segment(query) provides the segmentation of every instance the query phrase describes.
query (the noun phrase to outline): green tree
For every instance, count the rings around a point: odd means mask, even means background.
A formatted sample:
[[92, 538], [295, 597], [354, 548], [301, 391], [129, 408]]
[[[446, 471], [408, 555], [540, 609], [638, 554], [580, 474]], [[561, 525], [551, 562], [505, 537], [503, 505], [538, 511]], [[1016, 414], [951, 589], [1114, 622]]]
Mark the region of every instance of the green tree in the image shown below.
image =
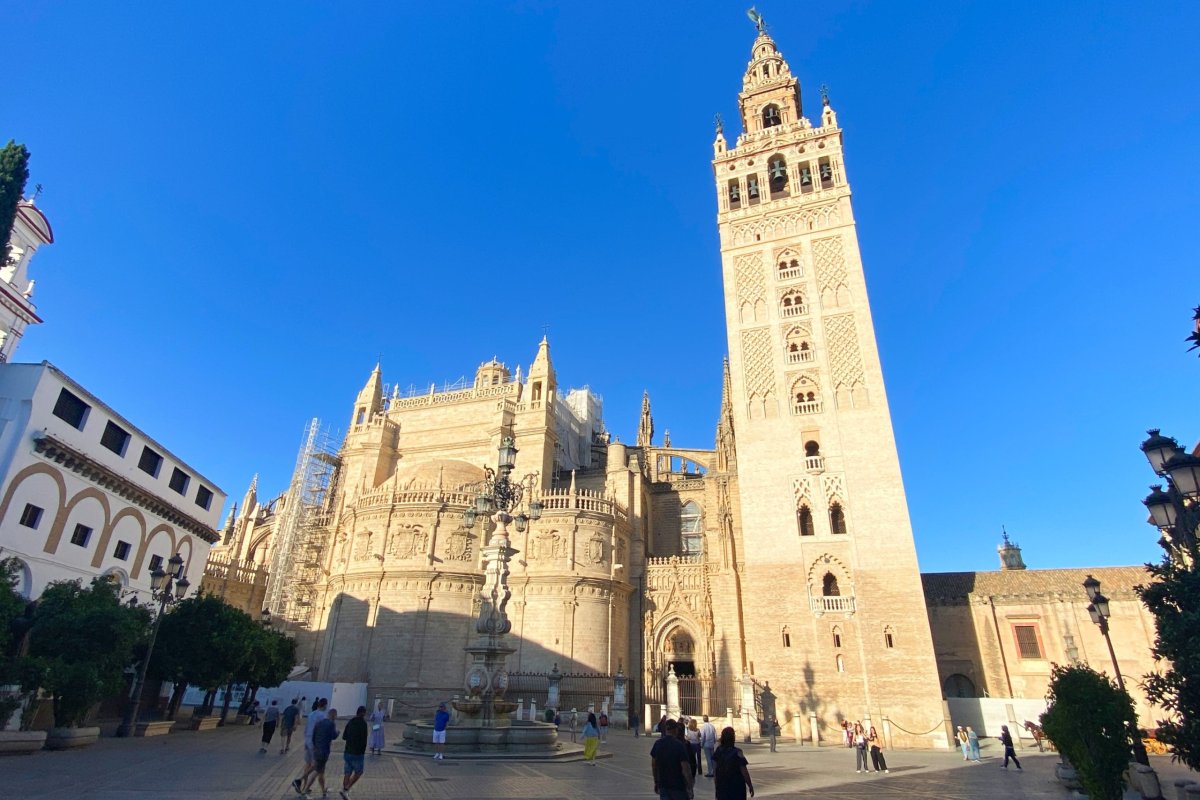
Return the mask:
[[[20, 655], [20, 646], [28, 626], [28, 603], [16, 590], [19, 579], [20, 563], [14, 558], [0, 559], [0, 687], [20, 684], [26, 661]], [[0, 729], [4, 726], [12, 712], [22, 704], [23, 697], [0, 697]]]
[[[174, 714], [188, 684], [203, 688], [210, 695], [235, 678], [244, 661], [257, 627], [249, 615], [233, 607], [217, 596], [204, 594], [183, 600], [163, 617], [148, 671], [152, 677], [173, 682], [174, 688], [170, 714]], [[206, 700], [201, 713], [211, 712], [211, 700]]]
[[25, 147], [10, 140], [8, 144], [0, 149], [0, 249], [0, 267], [7, 263], [9, 255], [9, 243], [17, 211], [18, 204], [21, 200], [29, 174], [28, 167], [29, 153]]
[[249, 637], [249, 644], [234, 679], [239, 682], [243, 681], [256, 692], [258, 687], [274, 687], [282, 683], [295, 665], [295, 640], [276, 630], [257, 625]]
[[72, 727], [81, 723], [96, 703], [124, 689], [124, 671], [132, 662], [136, 647], [144, 644], [149, 628], [150, 616], [147, 610], [120, 603], [119, 586], [105, 578], [97, 578], [85, 589], [78, 580], [51, 583], [44, 591], [34, 612], [29, 640], [29, 655], [34, 667], [26, 678], [26, 689], [33, 681], [51, 696], [56, 727]]
[[1131, 698], [1106, 676], [1082, 665], [1062, 666], [1054, 664], [1047, 696], [1048, 708], [1040, 717], [1044, 733], [1074, 767], [1087, 796], [1095, 800], [1121, 800], [1125, 783], [1122, 776], [1130, 761], [1130, 731], [1135, 724], [1136, 716]]
[[1136, 588], [1143, 602], [1156, 619], [1156, 637], [1152, 651], [1156, 660], [1167, 665], [1165, 672], [1145, 676], [1143, 686], [1149, 699], [1172, 714], [1171, 718], [1159, 721], [1157, 738], [1169, 746], [1174, 757], [1193, 769], [1200, 769], [1200, 574], [1188, 565], [1167, 556], [1161, 563], [1149, 565], [1148, 569], [1155, 581]]

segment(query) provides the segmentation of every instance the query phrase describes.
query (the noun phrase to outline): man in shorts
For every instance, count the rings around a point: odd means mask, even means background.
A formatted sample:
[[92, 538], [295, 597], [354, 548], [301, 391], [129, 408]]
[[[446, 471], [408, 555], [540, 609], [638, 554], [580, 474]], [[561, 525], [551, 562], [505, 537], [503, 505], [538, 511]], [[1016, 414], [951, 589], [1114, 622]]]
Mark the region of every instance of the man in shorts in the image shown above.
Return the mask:
[[313, 734], [316, 727], [326, 716], [324, 712], [325, 705], [323, 700], [319, 702], [319, 709], [313, 711], [308, 715], [304, 737], [305, 761], [305, 770], [301, 777], [291, 782], [297, 793], [302, 793], [302, 785], [304, 780], [311, 772], [315, 762], [313, 755]]
[[444, 760], [444, 748], [446, 740], [446, 731], [450, 719], [450, 715], [444, 702], [439, 704], [438, 709], [435, 715], [434, 728], [432, 735], [432, 741], [435, 752], [433, 758], [437, 760]]
[[328, 793], [325, 780], [325, 768], [331, 753], [332, 743], [337, 737], [336, 718], [337, 714], [336, 709], [330, 709], [325, 719], [319, 720], [314, 729], [313, 736], [312, 752], [314, 761], [311, 770], [306, 770], [307, 779], [299, 793], [308, 795], [314, 782], [319, 782], [324, 798]]
[[290, 748], [290, 741], [300, 714], [300, 709], [297, 699], [293, 698], [290, 705], [283, 709], [280, 719], [281, 754], [286, 753]]
[[340, 793], [341, 800], [348, 800], [350, 790], [363, 774], [365, 757], [369, 733], [366, 718], [366, 706], [361, 706], [357, 709], [356, 716], [347, 723], [341, 737], [345, 741], [344, 754], [344, 766], [343, 787]]

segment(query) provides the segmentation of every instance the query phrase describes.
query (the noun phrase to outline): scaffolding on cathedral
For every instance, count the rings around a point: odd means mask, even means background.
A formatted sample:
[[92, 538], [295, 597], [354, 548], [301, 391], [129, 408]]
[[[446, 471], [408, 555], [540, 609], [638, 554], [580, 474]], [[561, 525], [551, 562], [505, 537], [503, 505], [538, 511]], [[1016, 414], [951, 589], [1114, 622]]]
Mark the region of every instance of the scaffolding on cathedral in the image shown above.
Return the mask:
[[331, 431], [321, 428], [320, 419], [314, 418], [306, 427], [289, 489], [285, 495], [276, 525], [267, 592], [267, 605], [273, 615], [296, 622], [306, 622], [312, 602], [313, 587], [318, 576], [328, 520], [327, 503], [339, 460]]

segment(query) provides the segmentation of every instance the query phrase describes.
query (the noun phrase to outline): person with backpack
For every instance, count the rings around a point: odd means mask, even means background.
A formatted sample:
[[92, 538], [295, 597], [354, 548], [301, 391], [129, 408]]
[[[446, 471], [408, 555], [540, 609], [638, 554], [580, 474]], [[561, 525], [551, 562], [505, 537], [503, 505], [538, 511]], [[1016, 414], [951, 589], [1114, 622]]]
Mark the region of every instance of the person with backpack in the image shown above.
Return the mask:
[[748, 792], [750, 798], [754, 797], [754, 788], [748, 770], [748, 763], [741, 750], [735, 746], [736, 736], [733, 727], [725, 727], [721, 732], [718, 746], [714, 753], [715, 770], [714, 775], [715, 800], [745, 800]]

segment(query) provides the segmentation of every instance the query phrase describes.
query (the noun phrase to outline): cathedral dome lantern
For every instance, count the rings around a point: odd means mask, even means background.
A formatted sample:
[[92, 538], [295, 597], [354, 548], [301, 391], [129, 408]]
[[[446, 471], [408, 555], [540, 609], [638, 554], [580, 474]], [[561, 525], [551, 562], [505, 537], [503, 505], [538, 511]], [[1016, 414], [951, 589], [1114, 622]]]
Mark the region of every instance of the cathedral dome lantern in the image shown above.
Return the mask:
[[752, 8], [750, 16], [757, 26], [759, 33], [752, 46], [751, 57], [743, 78], [743, 89], [739, 97], [743, 123], [743, 131], [748, 134], [798, 122], [802, 115], [801, 95], [798, 81], [791, 73], [789, 66], [766, 29], [765, 21]]
[[511, 373], [505, 364], [494, 358], [480, 365], [477, 370], [474, 384], [477, 389], [511, 382]]

